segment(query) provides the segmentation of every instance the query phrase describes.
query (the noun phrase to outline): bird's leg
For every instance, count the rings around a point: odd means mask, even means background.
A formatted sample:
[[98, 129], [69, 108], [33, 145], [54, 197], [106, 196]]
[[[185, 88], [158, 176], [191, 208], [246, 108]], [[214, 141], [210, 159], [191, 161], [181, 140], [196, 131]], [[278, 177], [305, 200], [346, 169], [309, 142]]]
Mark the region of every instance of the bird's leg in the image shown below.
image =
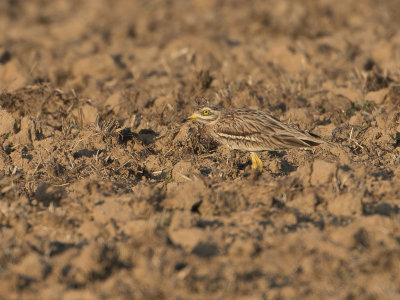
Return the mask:
[[251, 155], [252, 165], [252, 169], [262, 171], [263, 169], [263, 163], [259, 157], [256, 153], [252, 152]]

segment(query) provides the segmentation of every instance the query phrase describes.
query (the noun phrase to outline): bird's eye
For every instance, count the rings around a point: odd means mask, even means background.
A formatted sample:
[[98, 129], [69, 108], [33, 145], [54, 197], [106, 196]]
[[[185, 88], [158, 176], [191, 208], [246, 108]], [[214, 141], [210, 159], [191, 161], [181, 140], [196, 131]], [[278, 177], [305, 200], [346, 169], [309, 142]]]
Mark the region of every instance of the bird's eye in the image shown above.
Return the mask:
[[206, 109], [202, 111], [202, 115], [205, 116], [209, 115], [210, 114], [210, 110], [208, 109]]

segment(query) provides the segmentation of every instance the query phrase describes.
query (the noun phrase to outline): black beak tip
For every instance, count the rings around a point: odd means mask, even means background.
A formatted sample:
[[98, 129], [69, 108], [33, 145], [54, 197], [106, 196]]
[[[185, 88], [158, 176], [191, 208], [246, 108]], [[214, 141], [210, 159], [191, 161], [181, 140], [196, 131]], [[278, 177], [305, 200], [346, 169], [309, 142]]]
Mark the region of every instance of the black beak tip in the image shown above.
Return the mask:
[[181, 124], [186, 123], [189, 119], [190, 118], [186, 118], [182, 120], [181, 123]]

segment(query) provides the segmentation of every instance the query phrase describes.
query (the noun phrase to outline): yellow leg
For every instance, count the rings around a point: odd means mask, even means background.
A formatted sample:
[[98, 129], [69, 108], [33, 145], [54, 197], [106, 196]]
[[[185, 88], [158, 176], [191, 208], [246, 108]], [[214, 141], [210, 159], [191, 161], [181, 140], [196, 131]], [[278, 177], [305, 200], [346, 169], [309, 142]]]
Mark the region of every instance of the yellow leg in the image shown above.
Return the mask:
[[260, 171], [264, 170], [263, 169], [263, 164], [261, 160], [257, 154], [255, 153], [251, 153], [252, 167], [252, 169]]

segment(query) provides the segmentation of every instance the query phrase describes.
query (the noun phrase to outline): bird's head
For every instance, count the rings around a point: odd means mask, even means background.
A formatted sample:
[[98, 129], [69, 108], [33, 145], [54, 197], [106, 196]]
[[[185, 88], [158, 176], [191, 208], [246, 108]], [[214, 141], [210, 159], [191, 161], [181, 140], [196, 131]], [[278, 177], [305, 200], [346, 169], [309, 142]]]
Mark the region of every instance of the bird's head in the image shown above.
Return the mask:
[[183, 121], [193, 120], [207, 125], [212, 123], [217, 120], [220, 115], [221, 111], [218, 108], [210, 106], [205, 106], [201, 107], [197, 110], [190, 116], [186, 119]]

